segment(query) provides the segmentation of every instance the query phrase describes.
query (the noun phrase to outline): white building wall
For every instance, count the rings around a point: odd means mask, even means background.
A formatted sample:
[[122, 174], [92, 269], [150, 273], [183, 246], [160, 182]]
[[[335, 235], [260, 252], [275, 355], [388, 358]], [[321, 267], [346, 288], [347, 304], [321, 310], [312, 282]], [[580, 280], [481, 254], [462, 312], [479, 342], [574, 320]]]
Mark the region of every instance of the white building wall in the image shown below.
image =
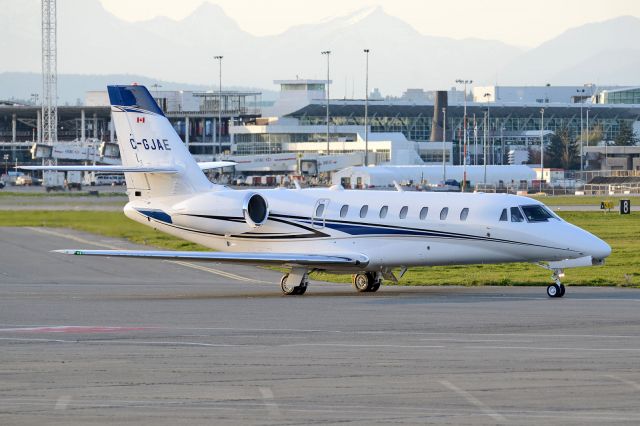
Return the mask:
[[[425, 164], [419, 154], [431, 149], [439, 154], [443, 151], [441, 142], [416, 142], [410, 141], [400, 132], [389, 133], [369, 132], [369, 152], [373, 153], [387, 151], [390, 155], [390, 163], [398, 165], [420, 165]], [[326, 126], [319, 125], [311, 126], [302, 126], [286, 120], [286, 124], [231, 126], [230, 131], [232, 138], [232, 153], [237, 151], [236, 135], [242, 134], [325, 134]], [[364, 131], [362, 126], [330, 126], [331, 134], [355, 134], [355, 140], [334, 140], [330, 142], [330, 151], [344, 151], [342, 152], [364, 151], [366, 146], [364, 138]], [[317, 142], [291, 142], [282, 144], [282, 150], [296, 152], [326, 152], [326, 141]], [[445, 142], [445, 149], [448, 153], [450, 162], [452, 158], [452, 142]], [[370, 163], [375, 157], [370, 156]]]

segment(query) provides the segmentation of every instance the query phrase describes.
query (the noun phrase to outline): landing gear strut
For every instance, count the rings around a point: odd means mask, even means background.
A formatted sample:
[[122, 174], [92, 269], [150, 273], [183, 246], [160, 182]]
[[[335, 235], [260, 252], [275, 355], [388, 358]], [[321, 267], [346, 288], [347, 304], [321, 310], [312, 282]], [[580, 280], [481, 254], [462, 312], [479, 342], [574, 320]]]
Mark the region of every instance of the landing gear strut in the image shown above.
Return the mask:
[[308, 272], [305, 270], [298, 270], [294, 269], [289, 273], [284, 274], [281, 280], [281, 288], [284, 295], [302, 295], [306, 292], [308, 284]]
[[554, 269], [553, 272], [552, 279], [554, 280], [554, 284], [547, 286], [547, 293], [549, 297], [563, 297], [565, 293], [565, 289], [564, 285], [560, 283], [560, 278], [564, 276], [563, 270]]
[[376, 292], [379, 288], [382, 282], [382, 278], [379, 274], [372, 272], [365, 272], [367, 273], [355, 274], [352, 277], [352, 283], [355, 289], [359, 292]]

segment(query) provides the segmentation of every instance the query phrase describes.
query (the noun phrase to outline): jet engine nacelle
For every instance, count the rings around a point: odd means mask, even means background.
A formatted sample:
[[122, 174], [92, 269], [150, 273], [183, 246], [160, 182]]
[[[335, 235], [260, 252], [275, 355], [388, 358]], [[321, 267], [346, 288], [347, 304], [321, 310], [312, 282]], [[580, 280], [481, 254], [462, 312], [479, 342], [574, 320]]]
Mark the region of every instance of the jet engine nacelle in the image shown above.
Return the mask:
[[232, 235], [251, 231], [267, 222], [269, 214], [269, 209], [267, 201], [262, 195], [249, 191], [218, 191], [199, 195], [175, 205], [171, 216], [174, 223], [179, 226], [203, 230], [222, 235]]

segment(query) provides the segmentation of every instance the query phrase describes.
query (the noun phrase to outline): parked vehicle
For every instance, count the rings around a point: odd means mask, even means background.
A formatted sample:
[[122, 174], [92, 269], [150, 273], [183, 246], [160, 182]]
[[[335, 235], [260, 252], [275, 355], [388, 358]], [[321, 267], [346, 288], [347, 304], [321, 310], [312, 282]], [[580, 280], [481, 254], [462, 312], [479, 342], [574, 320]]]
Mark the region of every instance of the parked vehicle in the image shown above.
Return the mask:
[[61, 191], [65, 189], [65, 172], [47, 171], [43, 171], [43, 185], [47, 192], [54, 191]]
[[123, 174], [96, 174], [95, 178], [94, 185], [98, 186], [101, 185], [109, 185], [113, 186], [124, 185], [126, 182]]
[[16, 186], [30, 186], [34, 184], [32, 177], [28, 175], [21, 175], [16, 178], [15, 183]]
[[66, 189], [72, 190], [73, 189], [82, 190], [82, 171], [66, 171]]

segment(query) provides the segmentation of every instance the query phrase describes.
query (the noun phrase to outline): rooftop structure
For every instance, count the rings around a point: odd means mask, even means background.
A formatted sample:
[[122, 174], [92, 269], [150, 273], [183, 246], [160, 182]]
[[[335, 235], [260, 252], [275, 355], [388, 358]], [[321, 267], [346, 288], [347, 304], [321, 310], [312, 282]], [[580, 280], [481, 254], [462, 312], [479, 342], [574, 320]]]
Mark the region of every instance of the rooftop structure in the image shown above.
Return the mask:
[[640, 87], [629, 87], [625, 88], [608, 90], [604, 90], [595, 96], [595, 103], [602, 104], [625, 104], [640, 105]]
[[[326, 100], [326, 92], [325, 92], [327, 80], [295, 79], [290, 80], [275, 80], [274, 84], [280, 85], [280, 94], [273, 106], [264, 109], [264, 115], [270, 117], [281, 117], [297, 110], [314, 101], [322, 100]], [[329, 83], [333, 82], [329, 79]]]

